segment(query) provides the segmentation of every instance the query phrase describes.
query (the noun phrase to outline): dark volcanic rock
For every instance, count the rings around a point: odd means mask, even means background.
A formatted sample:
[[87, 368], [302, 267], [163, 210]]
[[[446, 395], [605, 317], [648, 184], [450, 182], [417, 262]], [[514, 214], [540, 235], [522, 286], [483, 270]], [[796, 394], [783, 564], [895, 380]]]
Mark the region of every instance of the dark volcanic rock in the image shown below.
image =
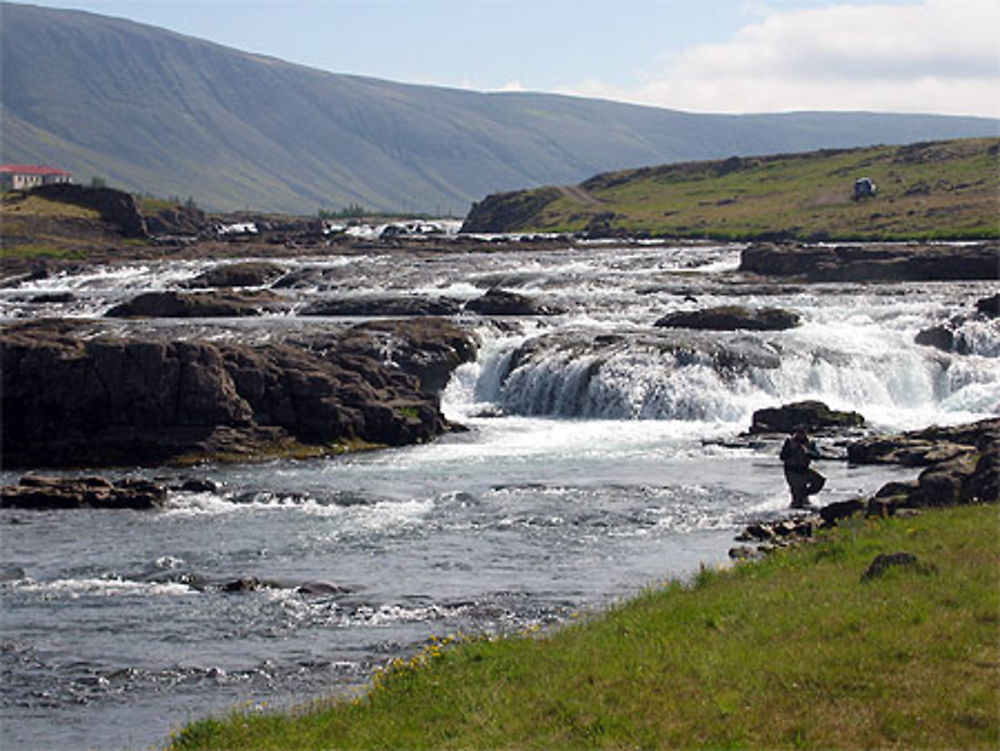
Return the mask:
[[946, 352], [951, 352], [955, 345], [955, 337], [954, 332], [943, 326], [935, 326], [919, 331], [914, 340], [916, 344], [934, 347]]
[[858, 413], [832, 410], [824, 403], [817, 401], [804, 401], [773, 408], [765, 408], [754, 412], [750, 429], [751, 434], [768, 433], [789, 433], [799, 428], [812, 432], [823, 429], [834, 429], [860, 427], [864, 424], [864, 417]]
[[790, 276], [815, 281], [911, 281], [996, 279], [1000, 276], [1000, 247], [995, 241], [973, 245], [946, 245], [870, 244], [855, 246], [823, 246], [758, 243], [747, 248], [742, 252], [741, 271], [772, 276]]
[[[978, 312], [994, 318], [1000, 316], [1000, 292], [989, 297], [977, 301], [976, 306]], [[997, 275], [1000, 276], [1000, 271]]]
[[199, 275], [184, 285], [189, 288], [221, 288], [244, 287], [260, 287], [273, 283], [285, 274], [284, 267], [268, 262], [242, 262], [218, 266]]
[[908, 466], [926, 466], [951, 459], [976, 450], [983, 450], [991, 443], [1000, 439], [1000, 418], [991, 418], [970, 424], [948, 427], [934, 426], [926, 429], [899, 434], [874, 436], [853, 442], [847, 447], [848, 461], [857, 464], [900, 464]]
[[166, 461], [176, 457], [224, 454], [250, 456], [294, 442], [324, 446], [354, 441], [393, 446], [425, 441], [449, 429], [435, 398], [422, 393], [413, 377], [357, 351], [333, 347], [321, 356], [291, 346], [273, 345], [255, 348], [244, 345], [106, 338], [81, 340], [73, 335], [73, 325], [65, 322], [41, 322], [8, 327], [0, 335], [4, 356], [2, 403], [3, 456], [6, 466], [130, 464]]
[[160, 507], [166, 499], [166, 489], [158, 484], [144, 480], [123, 480], [115, 483], [99, 477], [63, 478], [59, 477], [24, 476], [17, 485], [0, 488], [0, 507], [43, 510], [82, 508], [132, 509], [143, 510]]
[[737, 306], [721, 306], [701, 310], [671, 313], [658, 320], [654, 326], [668, 328], [687, 328], [704, 330], [731, 331], [744, 329], [749, 330], [782, 330], [792, 328], [799, 325], [799, 317], [796, 313], [776, 308], [753, 310]]
[[516, 293], [496, 288], [492, 288], [479, 298], [471, 300], [465, 304], [465, 310], [482, 315], [493, 316], [533, 316], [558, 315], [566, 311], [558, 307], [541, 304], [526, 296]]
[[412, 295], [392, 297], [367, 297], [343, 298], [317, 301], [309, 305], [299, 313], [305, 316], [356, 316], [360, 317], [389, 316], [395, 317], [406, 316], [431, 316], [454, 315], [461, 311], [460, 301], [448, 298], [431, 298]]
[[238, 317], [255, 316], [280, 308], [285, 299], [265, 290], [249, 292], [213, 292], [181, 293], [170, 291], [143, 293], [129, 301], [116, 306], [107, 312], [107, 317], [162, 317], [166, 318], [207, 317]]

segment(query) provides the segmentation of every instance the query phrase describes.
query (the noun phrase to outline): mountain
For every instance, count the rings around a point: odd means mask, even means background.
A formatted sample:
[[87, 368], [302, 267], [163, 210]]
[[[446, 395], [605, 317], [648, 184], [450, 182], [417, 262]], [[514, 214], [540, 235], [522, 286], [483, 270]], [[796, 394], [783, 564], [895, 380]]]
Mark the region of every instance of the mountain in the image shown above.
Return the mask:
[[252, 209], [303, 213], [355, 204], [382, 210], [465, 213], [470, 203], [490, 193], [539, 185], [574, 183], [598, 172], [674, 161], [997, 134], [998, 122], [983, 118], [857, 113], [801, 113], [733, 116], [705, 115], [548, 94], [473, 92], [328, 73], [240, 51], [133, 22], [86, 13], [0, 3], [0, 70], [2, 74], [0, 160], [6, 163], [41, 163], [68, 169], [83, 183], [95, 175], [127, 190], [192, 198], [210, 210]]

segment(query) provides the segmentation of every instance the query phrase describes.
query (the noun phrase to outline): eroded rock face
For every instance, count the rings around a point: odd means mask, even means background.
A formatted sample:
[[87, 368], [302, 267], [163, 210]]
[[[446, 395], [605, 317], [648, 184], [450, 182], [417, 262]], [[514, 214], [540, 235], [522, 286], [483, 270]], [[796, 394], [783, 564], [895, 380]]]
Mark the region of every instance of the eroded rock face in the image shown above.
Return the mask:
[[[172, 342], [104, 337], [83, 341], [75, 336], [72, 323], [47, 321], [8, 327], [0, 335], [4, 353], [3, 386], [3, 456], [7, 466], [103, 465], [160, 462], [181, 456], [220, 454], [252, 455], [267, 447], [292, 442], [322, 446], [353, 441], [395, 446], [425, 441], [449, 429], [433, 394], [421, 390], [415, 377], [365, 352], [360, 342], [377, 351], [373, 333], [357, 331], [341, 344], [333, 340], [322, 354], [287, 345], [251, 346], [202, 342]], [[440, 381], [449, 363], [458, 363], [462, 356], [456, 351], [430, 368]], [[405, 342], [406, 328], [391, 332]], [[425, 328], [428, 348], [435, 333]], [[408, 343], [419, 354], [417, 341]]]
[[664, 328], [686, 328], [702, 330], [726, 331], [747, 330], [784, 330], [798, 326], [800, 321], [797, 313], [776, 308], [768, 308], [755, 310], [737, 306], [721, 306], [695, 311], [682, 311], [669, 314], [658, 320], [654, 325]]

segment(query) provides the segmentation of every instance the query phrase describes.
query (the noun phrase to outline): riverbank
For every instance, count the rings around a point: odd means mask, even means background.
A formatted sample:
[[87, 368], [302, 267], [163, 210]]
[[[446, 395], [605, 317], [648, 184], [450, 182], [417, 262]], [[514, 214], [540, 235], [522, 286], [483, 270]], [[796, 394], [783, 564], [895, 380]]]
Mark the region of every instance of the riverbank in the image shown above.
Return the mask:
[[409, 661], [397, 661], [376, 678], [369, 692], [355, 701], [323, 702], [287, 713], [242, 713], [199, 721], [179, 733], [170, 749], [429, 748], [567, 748], [600, 747], [995, 748], [1000, 738], [997, 715], [1000, 601], [995, 585], [1000, 565], [996, 542], [1000, 529], [994, 505], [928, 510], [914, 517], [852, 522], [822, 536], [816, 544], [774, 554], [763, 561], [723, 570], [704, 570], [691, 585], [671, 583], [603, 613], [549, 633], [498, 639], [472, 639], [453, 646], [435, 639]]

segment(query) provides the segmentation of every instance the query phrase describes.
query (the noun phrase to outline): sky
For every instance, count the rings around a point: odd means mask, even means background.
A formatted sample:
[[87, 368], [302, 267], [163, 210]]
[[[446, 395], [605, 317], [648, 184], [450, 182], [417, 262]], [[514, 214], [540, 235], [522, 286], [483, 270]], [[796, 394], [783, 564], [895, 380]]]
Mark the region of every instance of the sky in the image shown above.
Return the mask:
[[586, 0], [32, 0], [35, 5], [79, 9], [141, 22], [237, 48], [332, 72], [484, 91], [536, 91], [602, 98], [693, 112], [745, 113], [814, 110], [913, 112], [1000, 117], [1000, 0]]

